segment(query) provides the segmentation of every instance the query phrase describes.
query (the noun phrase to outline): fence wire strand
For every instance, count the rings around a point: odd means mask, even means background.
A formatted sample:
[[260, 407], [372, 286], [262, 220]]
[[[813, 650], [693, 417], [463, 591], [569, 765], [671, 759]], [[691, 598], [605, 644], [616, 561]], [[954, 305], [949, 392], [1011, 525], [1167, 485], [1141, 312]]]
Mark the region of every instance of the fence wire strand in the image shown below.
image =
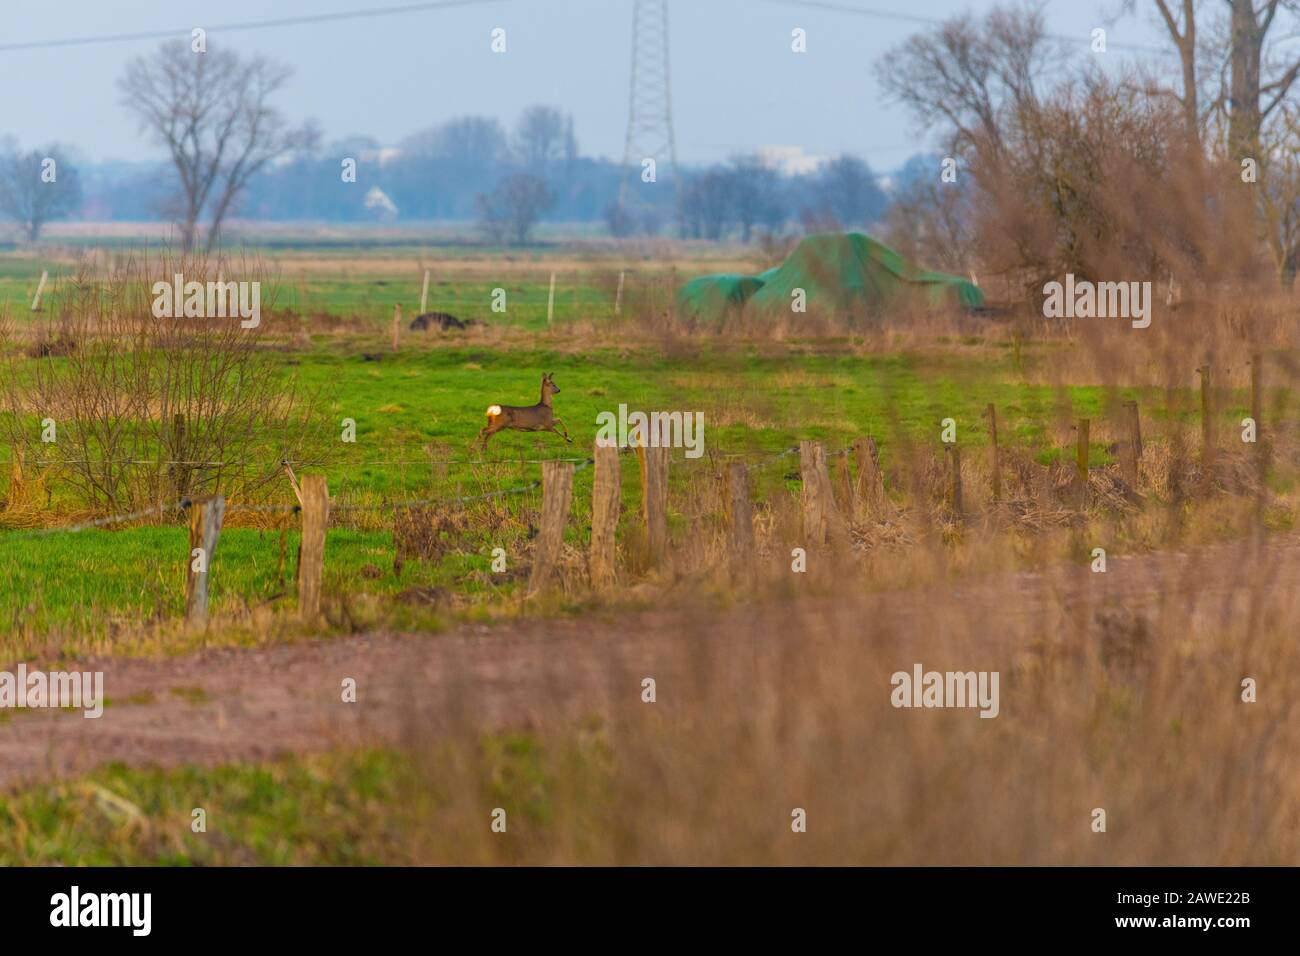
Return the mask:
[[[368, 504], [354, 503], [331, 504], [330, 513], [397, 510], [471, 503], [530, 492], [542, 486], [542, 478], [526, 484], [476, 495], [415, 499]], [[10, 539], [20, 536], [42, 536], [63, 533], [75, 533], [183, 511], [192, 504], [192, 499], [186, 498], [167, 505], [157, 505], [136, 511], [117, 514], [68, 525], [33, 529], [15, 529], [7, 534]], [[299, 513], [302, 509], [300, 504], [232, 504], [227, 506], [226, 513]], [[566, 458], [553, 459], [480, 461], [466, 459], [458, 463], [529, 464], [543, 464], [549, 462], [575, 463], [575, 474], [593, 465], [594, 458]], [[744, 458], [758, 464], [775, 461], [800, 451], [794, 446], [775, 453], [759, 456], [743, 453], [730, 453], [716, 456], [729, 459]], [[194, 461], [156, 462], [151, 460], [143, 463], [152, 464], [164, 463], [194, 465]], [[842, 450], [830, 456], [847, 454], [849, 450]], [[436, 460], [423, 463], [440, 464], [449, 463]], [[68, 463], [67, 458], [56, 463]]]

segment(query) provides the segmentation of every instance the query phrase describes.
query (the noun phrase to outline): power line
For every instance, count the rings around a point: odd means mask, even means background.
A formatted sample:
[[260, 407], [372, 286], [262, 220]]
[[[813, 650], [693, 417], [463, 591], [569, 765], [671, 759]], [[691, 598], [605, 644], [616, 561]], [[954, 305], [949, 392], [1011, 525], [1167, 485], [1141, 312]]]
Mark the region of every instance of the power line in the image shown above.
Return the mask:
[[[432, 0], [432, 2], [413, 3], [367, 10], [344, 11], [330, 14], [319, 14], [206, 26], [207, 32], [230, 32], [282, 27], [314, 23], [378, 17], [456, 7], [481, 5], [505, 2], [510, 0]], [[174, 38], [189, 35], [193, 26], [175, 29], [80, 37], [61, 39], [0, 44], [0, 52], [91, 45], [141, 40]]]
[[928, 25], [942, 24], [941, 19], [915, 14], [908, 14], [864, 8], [841, 3], [827, 2], [820, 0], [765, 0], [765, 2], [827, 10], [883, 19]]
[[[803, 7], [893, 21], [928, 25], [941, 25], [945, 23], [944, 19], [917, 14], [900, 13], [823, 0], [762, 0], [768, 3]], [[1170, 51], [1166, 49], [1122, 42], [1115, 42], [1107, 39], [1107, 48], [1158, 55], [1169, 55]], [[1081, 37], [1047, 33], [1046, 38], [1071, 44], [1084, 42]]]
[[[508, 2], [512, 0], [434, 0], [428, 2], [397, 5], [369, 10], [359, 10], [213, 25], [204, 28], [211, 32], [231, 32], [396, 15], [440, 9]], [[183, 28], [0, 44], [0, 52], [100, 44], [140, 40], [172, 38], [189, 35], [192, 26]], [[823, 10], [892, 21], [925, 25], [941, 25], [943, 19], [917, 14], [901, 13], [824, 0], [763, 0], [763, 2]], [[1108, 46], [1123, 50], [1168, 56], [1169, 50], [1120, 42], [1108, 42]], [[1080, 38], [1056, 34], [1046, 34], [1050, 39], [1074, 43], [1080, 42]]]

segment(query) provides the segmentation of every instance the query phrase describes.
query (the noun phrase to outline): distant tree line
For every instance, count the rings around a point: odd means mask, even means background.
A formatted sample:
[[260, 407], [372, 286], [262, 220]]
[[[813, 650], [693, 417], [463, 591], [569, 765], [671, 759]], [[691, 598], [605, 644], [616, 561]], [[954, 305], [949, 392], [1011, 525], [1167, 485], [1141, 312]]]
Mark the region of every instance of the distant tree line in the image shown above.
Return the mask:
[[[883, 218], [889, 200], [866, 162], [849, 155], [836, 157], [801, 175], [787, 175], [757, 155], [737, 155], [724, 164], [668, 170], [650, 185], [615, 162], [580, 155], [572, 116], [546, 104], [528, 107], [511, 129], [492, 117], [462, 116], [422, 130], [389, 148], [369, 137], [354, 136], [323, 145], [314, 123], [293, 124], [271, 102], [290, 76], [288, 68], [271, 60], [219, 50], [199, 54], [179, 40], [130, 61], [118, 83], [124, 108], [136, 118], [142, 132], [168, 153], [167, 163], [76, 163], [57, 146], [22, 153], [11, 139], [0, 143], [0, 214], [18, 223], [27, 238], [36, 240], [44, 223], [59, 216], [111, 221], [174, 220], [184, 248], [215, 247], [227, 219], [352, 222], [437, 220], [475, 222], [491, 242], [526, 243], [539, 221], [603, 222], [613, 236], [672, 233], [689, 238], [754, 240], [757, 230], [775, 234], [794, 224], [807, 230], [865, 225]], [[57, 186], [51, 177], [52, 163], [59, 168]]]
[[685, 174], [677, 200], [676, 216], [680, 235], [689, 238], [719, 239], [736, 233], [743, 242], [751, 242], [757, 227], [775, 233], [794, 221], [808, 231], [866, 225], [882, 218], [889, 200], [866, 163], [855, 156], [838, 156], [805, 175], [787, 176], [763, 162], [759, 155], [736, 156], [727, 164]]
[[[442, 220], [478, 223], [491, 238], [517, 242], [539, 221], [602, 222], [614, 236], [669, 233], [712, 241], [730, 236], [749, 243], [759, 229], [775, 233], [793, 225], [808, 230], [867, 225], [884, 217], [890, 199], [867, 164], [855, 156], [839, 156], [802, 175], [787, 175], [753, 155], [743, 155], [710, 167], [684, 167], [658, 184], [667, 188], [629, 187], [635, 202], [618, 201], [625, 174], [619, 163], [579, 155], [570, 129], [558, 148], [510, 137], [496, 119], [466, 116], [416, 134], [389, 151], [369, 137], [345, 138], [313, 151], [299, 151], [251, 177], [231, 214], [243, 219], [351, 222]], [[79, 218], [124, 221], [152, 220], [170, 213], [172, 191], [155, 164], [107, 163], [83, 166], [84, 193]], [[355, 160], [356, 184], [341, 182], [343, 159]]]

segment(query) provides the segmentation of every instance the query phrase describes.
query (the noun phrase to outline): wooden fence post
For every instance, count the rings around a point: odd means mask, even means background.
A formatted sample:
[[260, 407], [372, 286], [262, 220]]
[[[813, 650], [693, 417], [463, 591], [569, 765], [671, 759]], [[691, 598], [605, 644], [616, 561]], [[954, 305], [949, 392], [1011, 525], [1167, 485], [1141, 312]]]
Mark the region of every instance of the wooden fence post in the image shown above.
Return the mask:
[[841, 515], [853, 515], [856, 510], [853, 497], [853, 487], [851, 479], [847, 452], [836, 454], [834, 488], [836, 504]]
[[543, 502], [540, 529], [534, 551], [528, 594], [534, 594], [549, 584], [562, 550], [564, 530], [570, 514], [574, 468], [572, 462], [546, 461], [542, 464]]
[[1201, 375], [1202, 456], [1204, 478], [1207, 488], [1212, 482], [1212, 472], [1215, 455], [1215, 441], [1213, 421], [1213, 406], [1211, 390], [1211, 370], [1208, 363], [1197, 370]]
[[1128, 403], [1131, 408], [1131, 427], [1132, 441], [1134, 446], [1135, 456], [1140, 462], [1143, 452], [1143, 446], [1140, 423], [1140, 416], [1138, 402], [1134, 400]]
[[1079, 419], [1077, 427], [1076, 462], [1076, 482], [1078, 489], [1080, 507], [1086, 506], [1088, 498], [1089, 455], [1090, 443], [1090, 419]]
[[657, 565], [664, 559], [667, 549], [667, 488], [669, 449], [662, 447], [649, 447], [642, 445], [637, 448], [641, 468], [643, 511], [648, 549], [652, 563]]
[[555, 286], [556, 282], [556, 273], [552, 271], [550, 277], [550, 282], [548, 298], [547, 319], [549, 328], [553, 323]]
[[39, 283], [31, 307], [31, 312], [36, 312], [40, 310], [40, 303], [48, 278], [48, 271], [43, 269]]
[[186, 619], [189, 626], [201, 626], [206, 624], [208, 613], [210, 573], [221, 530], [225, 507], [224, 497], [218, 496], [200, 499], [191, 503], [188, 556], [187, 560]]
[[1140, 462], [1142, 454], [1142, 444], [1140, 424], [1140, 415], [1137, 400], [1124, 403], [1130, 410], [1130, 439], [1123, 444], [1125, 452], [1122, 462], [1126, 480], [1132, 488], [1136, 489], [1140, 474]]
[[834, 520], [834, 501], [826, 463], [824, 447], [819, 441], [801, 440], [799, 445], [801, 478], [803, 486], [803, 528], [806, 542], [816, 548], [825, 544]]
[[419, 314], [423, 314], [427, 312], [427, 298], [430, 274], [430, 270], [426, 269], [424, 270], [420, 305], [420, 310]]
[[616, 296], [614, 314], [617, 316], [621, 314], [621, 306], [622, 302], [625, 277], [625, 270], [621, 270], [620, 272]]
[[391, 345], [392, 351], [397, 352], [399, 349], [399, 331], [401, 319], [401, 308], [400, 304], [395, 304], [391, 332]]
[[592, 517], [589, 565], [592, 586], [598, 588], [611, 586], [616, 580], [616, 530], [619, 517], [621, 498], [621, 477], [618, 448], [612, 445], [603, 445], [597, 442], [594, 451], [594, 478], [592, 496]]
[[959, 523], [964, 520], [964, 511], [962, 493], [961, 466], [961, 459], [960, 448], [954, 444], [945, 444], [945, 452], [949, 460], [950, 478], [950, 502], [954, 516]]
[[748, 470], [743, 462], [730, 462], [725, 475], [725, 500], [728, 510], [728, 541], [730, 577], [733, 583], [741, 582], [751, 577], [754, 545], [752, 504], [750, 500]]
[[875, 515], [884, 499], [883, 480], [879, 465], [879, 452], [874, 438], [865, 437], [854, 440], [852, 444], [857, 468], [857, 480], [855, 500], [856, 513], [855, 517], [859, 519]]
[[1261, 403], [1261, 357], [1260, 353], [1254, 353], [1250, 360], [1251, 371], [1250, 400], [1250, 415], [1255, 424], [1256, 452], [1259, 453], [1263, 446], [1262, 424], [1261, 419], [1262, 412]]
[[1000, 466], [996, 412], [994, 404], [990, 402], [987, 406], [987, 414], [989, 421], [989, 432], [991, 452], [990, 460], [991, 472], [992, 499], [995, 503], [1001, 501]]
[[324, 552], [329, 511], [329, 499], [326, 477], [322, 475], [303, 475], [301, 481], [302, 505], [302, 531], [299, 564], [299, 613], [304, 620], [312, 620], [319, 614], [321, 598]]

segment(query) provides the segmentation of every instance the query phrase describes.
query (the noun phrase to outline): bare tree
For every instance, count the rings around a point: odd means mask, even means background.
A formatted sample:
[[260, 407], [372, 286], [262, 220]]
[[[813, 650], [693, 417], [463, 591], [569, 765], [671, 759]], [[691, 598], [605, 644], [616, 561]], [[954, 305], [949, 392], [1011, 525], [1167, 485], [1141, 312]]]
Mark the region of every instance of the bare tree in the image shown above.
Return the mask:
[[1037, 81], [1050, 62], [1051, 51], [1040, 6], [1026, 3], [1018, 6], [997, 6], [979, 20], [968, 14], [946, 21], [934, 31], [915, 35], [881, 59], [877, 73], [884, 89], [911, 110], [925, 128], [946, 124], [957, 147], [968, 146], [978, 137], [998, 150], [1002, 145], [1002, 125], [998, 117], [1006, 108], [1026, 109], [1038, 100]]
[[750, 243], [754, 225], [761, 223], [772, 229], [785, 219], [785, 209], [782, 201], [780, 176], [777, 170], [755, 154], [736, 156], [731, 159], [732, 195], [735, 215], [741, 226], [742, 241]]
[[1174, 96], [1182, 108], [1187, 134], [1193, 142], [1199, 144], [1201, 140], [1201, 120], [1199, 100], [1198, 57], [1196, 17], [1196, 0], [1181, 0], [1181, 11], [1176, 13], [1173, 7], [1180, 0], [1153, 0], [1179, 56], [1182, 78], [1182, 94]]
[[636, 229], [636, 221], [627, 208], [616, 200], [612, 200], [603, 208], [603, 216], [610, 233], [613, 237], [620, 238], [631, 235]]
[[[955, 183], [942, 183], [937, 176], [918, 176], [899, 190], [888, 207], [884, 221], [886, 242], [907, 259], [958, 274], [966, 274], [974, 267], [972, 227], [973, 211], [970, 192]], [[938, 160], [932, 163], [937, 168]]]
[[577, 149], [571, 117], [552, 107], [536, 105], [525, 110], [517, 124], [515, 136], [515, 148], [520, 161], [536, 172], [544, 171], [554, 162], [570, 160], [576, 156]]
[[81, 205], [82, 191], [78, 171], [61, 148], [53, 145], [41, 150], [22, 152], [10, 141], [0, 155], [0, 213], [20, 223], [29, 241], [36, 241], [46, 222], [71, 214]]
[[291, 128], [269, 101], [288, 79], [290, 69], [259, 56], [245, 59], [225, 49], [195, 52], [181, 40], [164, 43], [152, 57], [140, 56], [131, 61], [119, 83], [125, 105], [139, 117], [141, 127], [168, 149], [180, 181], [179, 211], [182, 249], [188, 252], [196, 246], [200, 220], [206, 211], [209, 216], [207, 248], [212, 251], [219, 240], [221, 225], [251, 178], [273, 161], [297, 149], [313, 149], [320, 136], [312, 124]]
[[[1192, 115], [1164, 93], [1154, 96], [1142, 73], [1131, 69], [1114, 76], [1095, 67], [1066, 72], [1058, 83], [1046, 84], [1039, 69], [1049, 48], [1037, 6], [1018, 7], [1023, 26], [1018, 37], [1012, 26], [1018, 9], [1001, 7], [982, 17], [954, 19], [909, 40], [889, 55], [882, 82], [913, 109], [921, 122], [944, 133], [959, 164], [948, 168], [957, 178], [940, 179], [938, 166], [930, 172], [930, 187], [907, 196], [890, 223], [892, 236], [910, 248], [933, 247], [927, 258], [953, 266], [969, 263], [1031, 291], [1049, 277], [1069, 273], [1090, 277], [1113, 275], [1165, 276], [1173, 270], [1209, 283], [1217, 275], [1245, 275], [1253, 269], [1250, 204], [1227, 196], [1232, 187], [1215, 157], [1204, 157], [1185, 133]], [[1198, 98], [1182, 97], [1195, 105], [1197, 124], [1203, 118]], [[1176, 20], [1178, 36], [1187, 37], [1189, 25]]]
[[497, 201], [495, 193], [480, 193], [476, 196], [475, 203], [478, 214], [478, 227], [488, 238], [492, 244], [498, 245], [504, 242], [509, 225], [505, 211]]
[[496, 242], [508, 234], [512, 234], [518, 245], [526, 244], [530, 234], [543, 213], [554, 203], [554, 196], [541, 178], [526, 173], [515, 173], [500, 182], [491, 194], [480, 194], [477, 198], [480, 214], [480, 225]]
[[[1234, 159], [1257, 158], [1265, 125], [1279, 112], [1300, 75], [1300, 53], [1290, 46], [1300, 25], [1300, 3], [1295, 0], [1222, 0], [1226, 18], [1204, 18], [1206, 0], [1151, 0], [1179, 57], [1182, 76], [1182, 94], [1175, 96], [1184, 111], [1184, 122], [1198, 143], [1207, 112], [1216, 112], [1223, 122], [1228, 152]], [[1217, 75], [1217, 84], [1206, 83], [1206, 77]], [[1136, 0], [1127, 0], [1126, 5], [1131, 10]], [[1208, 106], [1202, 106], [1202, 95], [1208, 100]]]
[[[1229, 79], [1227, 98], [1229, 128], [1228, 139], [1230, 153], [1236, 158], [1256, 155], [1264, 112], [1261, 108], [1261, 63], [1264, 43], [1279, 6], [1278, 0], [1268, 0], [1258, 12], [1252, 0], [1225, 0], [1230, 8]], [[1273, 99], [1273, 107], [1280, 103], [1284, 91]]]
[[815, 186], [819, 201], [819, 206], [832, 212], [839, 221], [849, 224], [861, 225], [874, 220], [884, 211], [887, 201], [868, 165], [862, 160], [856, 157], [845, 155], [834, 158], [819, 171]]
[[[1279, 284], [1289, 289], [1300, 266], [1300, 164], [1295, 157], [1300, 145], [1300, 112], [1286, 99], [1300, 74], [1300, 54], [1277, 47], [1295, 36], [1297, 3], [1268, 0], [1257, 7], [1246, 0], [1226, 0], [1230, 8], [1227, 61], [1228, 83], [1219, 100], [1227, 106], [1227, 148], [1234, 161], [1252, 160], [1258, 164], [1258, 181], [1253, 191], [1260, 227], [1271, 254]], [[1278, 12], [1287, 13], [1288, 30], [1279, 29]], [[1270, 31], [1279, 35], [1270, 40]]]
[[1263, 135], [1259, 180], [1256, 187], [1257, 203], [1263, 234], [1272, 255], [1278, 281], [1285, 288], [1290, 288], [1300, 267], [1300, 110], [1288, 104], [1279, 109], [1277, 122], [1270, 124]]
[[[1207, 115], [1217, 119], [1213, 144], [1244, 169], [1247, 161], [1256, 165], [1257, 178], [1247, 179], [1259, 227], [1271, 254], [1278, 279], [1289, 287], [1300, 264], [1300, 172], [1292, 158], [1300, 142], [1296, 113], [1287, 99], [1300, 75], [1300, 55], [1291, 44], [1300, 25], [1300, 4], [1293, 0], [1223, 0], [1227, 16], [1198, 23], [1197, 16], [1204, 13], [1205, 0], [1180, 0], [1181, 8], [1175, 13], [1175, 0], [1152, 0], [1180, 57], [1183, 92], [1178, 98], [1194, 143], [1200, 147]], [[1214, 86], [1203, 81], [1207, 75], [1218, 78]], [[1209, 105], [1199, 105], [1202, 94]]]
[[732, 172], [722, 167], [718, 167], [692, 177], [687, 180], [678, 195], [678, 219], [683, 237], [717, 240], [723, 236], [731, 222], [736, 209], [735, 194], [736, 182]]

